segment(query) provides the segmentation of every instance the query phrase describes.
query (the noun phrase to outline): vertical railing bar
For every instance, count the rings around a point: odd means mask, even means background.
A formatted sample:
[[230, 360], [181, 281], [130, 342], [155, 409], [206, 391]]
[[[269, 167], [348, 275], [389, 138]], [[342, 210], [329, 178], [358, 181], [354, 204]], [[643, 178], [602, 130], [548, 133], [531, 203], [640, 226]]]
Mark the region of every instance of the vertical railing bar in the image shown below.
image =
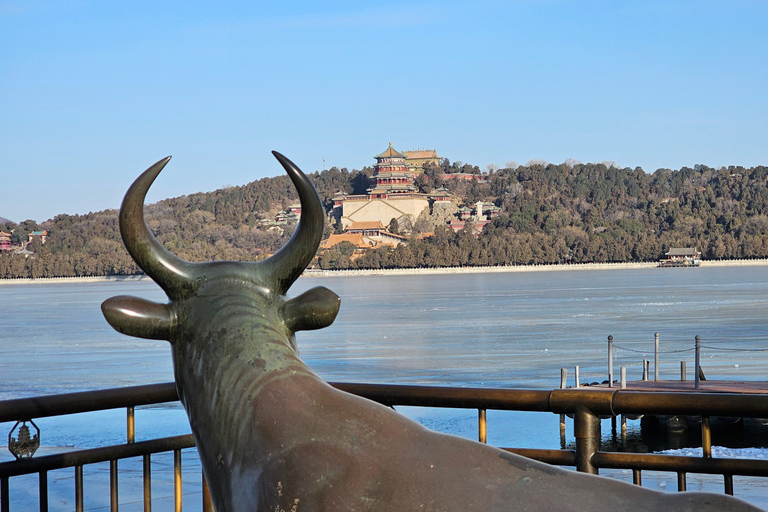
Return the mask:
[[39, 474], [39, 506], [41, 512], [48, 512], [48, 486], [47, 471], [41, 471]]
[[83, 512], [84, 508], [83, 483], [83, 466], [78, 464], [75, 468], [75, 512]]
[[151, 502], [151, 454], [147, 454], [143, 456], [143, 488], [144, 508], [144, 512], [151, 512], [152, 505]]
[[703, 456], [705, 458], [712, 458], [712, 448], [711, 433], [710, 418], [707, 416], [702, 416], [701, 421], [702, 442]]
[[0, 480], [0, 512], [10, 512], [9, 501], [9, 477], [2, 477]]
[[642, 479], [641, 470], [639, 469], [632, 469], [633, 473], [633, 482], [635, 485], [642, 486]]
[[732, 496], [734, 495], [733, 482], [733, 475], [725, 474], [724, 475], [724, 493]]
[[580, 407], [575, 410], [574, 419], [575, 453], [576, 465], [577, 471], [593, 474], [599, 474], [599, 470], [594, 464], [592, 460], [593, 456], [597, 451], [599, 447], [600, 437], [600, 418], [587, 408]]
[[684, 472], [679, 472], [677, 473], [678, 485], [678, 492], [683, 492], [687, 490], [687, 474]]
[[174, 494], [175, 512], [182, 512], [182, 486], [181, 463], [181, 449], [174, 449]]
[[214, 512], [214, 508], [213, 506], [209, 488], [204, 473], [202, 475], [203, 503], [202, 512]]
[[110, 512], [118, 512], [119, 503], [118, 500], [118, 462], [115, 458], [109, 461], [110, 467]]
[[487, 443], [487, 422], [486, 409], [478, 409], [478, 418], [479, 442], [483, 443]]
[[135, 443], [135, 410], [134, 406], [128, 406], [127, 409], [127, 443]]

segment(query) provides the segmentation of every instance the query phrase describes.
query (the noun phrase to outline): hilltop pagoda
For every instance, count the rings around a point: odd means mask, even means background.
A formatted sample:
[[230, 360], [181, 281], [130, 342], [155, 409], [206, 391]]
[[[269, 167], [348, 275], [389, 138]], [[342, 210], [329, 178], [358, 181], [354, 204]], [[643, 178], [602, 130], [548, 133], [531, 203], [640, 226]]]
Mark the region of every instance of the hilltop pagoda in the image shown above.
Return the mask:
[[405, 161], [405, 155], [396, 151], [390, 142], [388, 148], [382, 153], [373, 157], [378, 161], [374, 166], [375, 171], [373, 178], [376, 182], [375, 185], [367, 190], [369, 198], [374, 199], [388, 199], [390, 195], [401, 194], [412, 194], [417, 193], [418, 189], [413, 185], [415, 176], [408, 166]]
[[372, 186], [366, 190], [366, 194], [350, 195], [340, 191], [333, 196], [335, 213], [345, 230], [353, 223], [366, 222], [380, 222], [387, 226], [393, 218], [401, 222], [405, 216], [415, 220], [421, 212], [430, 207], [430, 201], [450, 201], [450, 196], [445, 189], [438, 190], [435, 197], [429, 194], [420, 193], [414, 182], [421, 169], [420, 165], [431, 158], [439, 158], [435, 151], [427, 152], [410, 152], [421, 158], [409, 163], [408, 155], [397, 151], [390, 142], [388, 148], [383, 152], [375, 156], [374, 174], [371, 178]]

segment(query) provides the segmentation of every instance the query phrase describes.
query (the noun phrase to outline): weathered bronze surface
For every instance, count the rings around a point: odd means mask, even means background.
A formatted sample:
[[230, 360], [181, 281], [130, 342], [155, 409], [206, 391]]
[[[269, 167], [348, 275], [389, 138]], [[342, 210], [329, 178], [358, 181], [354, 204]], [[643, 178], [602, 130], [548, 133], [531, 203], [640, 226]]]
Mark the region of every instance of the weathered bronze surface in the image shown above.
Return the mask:
[[721, 495], [694, 493], [664, 494], [609, 479], [564, 470], [454, 436], [432, 432], [384, 406], [335, 389], [316, 376], [297, 356], [294, 332], [330, 326], [338, 311], [340, 298], [326, 288], [318, 287], [290, 300], [284, 296], [314, 255], [322, 234], [324, 214], [320, 200], [306, 176], [288, 159], [274, 152], [295, 185], [303, 208], [298, 229], [285, 247], [268, 260], [259, 263], [227, 262], [189, 263], [169, 253], [149, 232], [143, 219], [143, 201], [149, 187], [169, 159], [161, 160], [143, 173], [129, 189], [120, 211], [120, 228], [125, 245], [137, 264], [164, 289], [171, 302], [163, 305], [124, 295], [106, 300], [101, 308], [112, 327], [127, 335], [171, 341], [177, 392], [187, 412], [217, 512], [261, 511], [514, 511], [603, 510], [745, 511], [757, 509], [741, 501]]

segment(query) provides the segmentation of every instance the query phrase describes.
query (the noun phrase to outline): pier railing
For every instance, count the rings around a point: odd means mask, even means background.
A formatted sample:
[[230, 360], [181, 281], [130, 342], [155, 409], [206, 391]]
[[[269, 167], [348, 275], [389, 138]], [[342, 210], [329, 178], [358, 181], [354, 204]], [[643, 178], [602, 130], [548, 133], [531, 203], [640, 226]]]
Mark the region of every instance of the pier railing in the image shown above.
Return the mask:
[[[597, 474], [601, 468], [630, 469], [633, 473], [633, 483], [642, 485], [642, 471], [653, 470], [677, 473], [678, 491], [686, 491], [686, 474], [691, 473], [723, 475], [724, 493], [733, 494], [733, 475], [768, 477], [768, 460], [719, 458], [712, 456], [710, 417], [768, 418], [768, 395], [744, 395], [721, 393], [642, 392], [606, 388], [538, 390], [466, 388], [344, 383], [332, 383], [336, 388], [391, 406], [412, 406], [471, 409], [478, 410], [478, 441], [486, 442], [486, 410], [531, 411], [573, 416], [575, 441], [574, 449], [535, 449], [520, 447], [502, 449], [555, 465], [575, 467], [579, 471]], [[109, 462], [110, 511], [118, 511], [118, 460], [135, 457], [143, 457], [143, 499], [145, 512], [153, 509], [151, 455], [166, 452], [173, 454], [174, 511], [182, 511], [182, 469], [181, 450], [195, 446], [191, 434], [135, 442], [135, 407], [178, 401], [174, 383], [165, 383], [88, 392], [0, 401], [0, 422], [27, 422], [46, 417], [122, 408], [126, 408], [126, 443], [50, 455], [35, 456], [0, 463], [0, 512], [10, 512], [10, 490], [14, 477], [38, 474], [39, 510], [48, 511], [48, 472], [71, 467], [74, 472], [74, 510], [83, 511], [84, 487], [83, 466]], [[702, 417], [702, 457], [600, 451], [601, 420], [621, 415], [673, 415]], [[213, 511], [203, 480], [201, 505], [204, 512]], [[200, 481], [200, 472], [193, 477]]]

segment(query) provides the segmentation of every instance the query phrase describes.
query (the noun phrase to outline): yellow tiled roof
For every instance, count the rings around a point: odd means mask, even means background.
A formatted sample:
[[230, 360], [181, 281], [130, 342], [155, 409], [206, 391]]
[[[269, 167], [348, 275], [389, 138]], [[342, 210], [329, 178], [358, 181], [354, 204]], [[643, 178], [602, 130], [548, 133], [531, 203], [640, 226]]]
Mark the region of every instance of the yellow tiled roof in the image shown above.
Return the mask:
[[347, 228], [348, 231], [353, 230], [363, 230], [380, 229], [384, 229], [384, 226], [381, 221], [366, 221], [364, 222], [354, 222], [350, 224]]
[[401, 153], [408, 159], [413, 159], [436, 158], [441, 158], [437, 155], [436, 150], [415, 150], [411, 151], [405, 151]]
[[341, 234], [331, 234], [329, 238], [321, 243], [320, 248], [327, 249], [345, 241], [351, 243], [359, 248], [367, 248], [370, 246], [364, 242], [362, 234], [358, 233], [345, 233]]
[[374, 158], [390, 158], [394, 157], [405, 158], [404, 155], [396, 151], [393, 147], [391, 141], [387, 150], [380, 154], [375, 156]]

